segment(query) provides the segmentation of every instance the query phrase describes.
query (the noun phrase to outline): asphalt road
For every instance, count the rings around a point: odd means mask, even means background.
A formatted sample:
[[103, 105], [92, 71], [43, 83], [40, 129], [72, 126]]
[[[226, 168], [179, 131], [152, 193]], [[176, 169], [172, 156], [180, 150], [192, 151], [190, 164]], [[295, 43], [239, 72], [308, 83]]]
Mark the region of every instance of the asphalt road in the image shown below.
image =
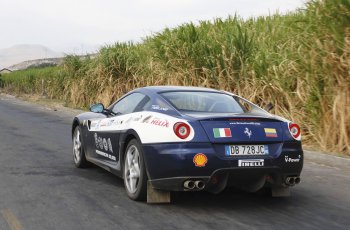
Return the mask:
[[210, 229], [350, 229], [350, 160], [324, 156], [320, 159], [316, 154], [308, 153], [302, 176], [302, 183], [292, 189], [292, 196], [288, 198], [274, 198], [232, 190], [228, 190], [216, 196], [206, 193], [178, 193], [174, 195], [172, 204], [154, 205], [129, 200], [125, 193], [122, 180], [103, 170], [96, 167], [82, 170], [74, 167], [71, 152], [70, 122], [75, 113], [60, 109], [56, 111], [16, 100], [8, 97], [0, 96], [0, 229], [8, 230], [31, 229], [35, 230], [48, 229]]

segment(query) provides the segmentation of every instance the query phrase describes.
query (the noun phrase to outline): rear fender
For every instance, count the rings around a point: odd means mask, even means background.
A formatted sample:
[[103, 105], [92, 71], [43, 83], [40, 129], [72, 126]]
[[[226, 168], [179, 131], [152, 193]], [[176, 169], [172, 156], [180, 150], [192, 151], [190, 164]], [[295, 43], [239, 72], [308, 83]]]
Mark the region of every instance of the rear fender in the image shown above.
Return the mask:
[[[132, 139], [135, 139], [140, 143], [141, 149], [143, 146], [140, 138], [136, 131], [132, 129], [130, 129], [120, 135], [119, 144], [119, 156], [121, 168], [120, 167], [121, 172], [121, 176], [123, 179], [123, 172], [122, 172], [124, 165], [125, 152], [128, 144]], [[148, 168], [148, 162], [147, 162], [145, 157], [144, 156], [144, 160], [146, 171], [148, 178], [150, 178]], [[143, 154], [145, 154], [145, 151], [142, 150]]]
[[118, 145], [119, 145], [119, 159], [121, 159], [122, 163], [124, 160], [124, 154], [128, 144], [130, 140], [135, 139], [140, 143], [142, 143], [139, 136], [136, 132], [135, 130], [131, 129], [123, 133], [121, 133]]

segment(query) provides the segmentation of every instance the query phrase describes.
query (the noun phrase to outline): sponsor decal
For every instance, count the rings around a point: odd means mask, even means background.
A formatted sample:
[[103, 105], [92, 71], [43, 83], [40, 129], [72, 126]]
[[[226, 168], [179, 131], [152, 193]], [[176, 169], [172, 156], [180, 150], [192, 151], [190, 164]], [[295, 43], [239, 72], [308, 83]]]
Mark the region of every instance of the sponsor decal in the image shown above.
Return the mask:
[[130, 117], [125, 121], [123, 122], [126, 124], [127, 124], [131, 122], [132, 120], [133, 122], [133, 118], [131, 117]]
[[146, 117], [140, 122], [145, 123], [149, 123], [149, 122], [152, 117], [151, 115], [150, 115]]
[[164, 119], [164, 120], [156, 118], [153, 119], [153, 120], [148, 123], [150, 124], [163, 127], [169, 127], [169, 123], [168, 121]]
[[264, 128], [265, 133], [266, 137], [278, 137], [277, 134], [276, 129], [274, 128]]
[[98, 129], [99, 127], [100, 120], [96, 121], [92, 121], [91, 124], [91, 128]]
[[239, 160], [238, 163], [238, 167], [260, 167], [264, 166], [264, 159], [252, 159], [250, 160]]
[[230, 122], [230, 125], [253, 125], [258, 126], [262, 124], [258, 122], [257, 122]]
[[122, 120], [114, 120], [112, 125], [114, 126], [118, 126], [124, 123], [123, 122]]
[[200, 153], [196, 154], [193, 158], [193, 161], [196, 167], [204, 167], [206, 164], [208, 160], [207, 159], [206, 155], [202, 153]]
[[103, 140], [103, 146], [105, 151], [108, 151], [108, 146], [107, 141], [104, 137]]
[[96, 132], [94, 135], [95, 142], [96, 148], [97, 149], [102, 150], [113, 153], [112, 145], [111, 142], [110, 138], [103, 138], [98, 136]]
[[291, 158], [287, 155], [285, 155], [285, 162], [288, 163], [299, 163], [301, 158], [301, 155], [298, 156], [298, 158]]
[[95, 121], [97, 120], [91, 122], [91, 128], [98, 129], [100, 129], [102, 127], [108, 127], [112, 126], [115, 122], [115, 120], [113, 119], [102, 119], [104, 120], [99, 120]]
[[111, 126], [113, 124], [114, 120], [112, 119], [107, 122], [107, 126]]
[[245, 134], [250, 138], [252, 134], [252, 131], [248, 128], [246, 127], [244, 131]]
[[103, 120], [99, 123], [99, 127], [105, 127], [110, 123], [106, 120]]
[[96, 153], [99, 155], [103, 156], [112, 160], [116, 161], [116, 157], [110, 154], [103, 152], [99, 150], [96, 150]]
[[100, 137], [98, 137], [98, 147], [101, 149], [103, 149], [103, 139]]
[[166, 111], [169, 110], [169, 109], [165, 107], [161, 107], [158, 105], [153, 105], [150, 107], [154, 110]]
[[231, 131], [230, 128], [213, 128], [214, 138], [227, 137], [232, 137]]
[[116, 161], [116, 157], [110, 154], [110, 153], [114, 153], [113, 152], [112, 144], [110, 138], [103, 138], [98, 136], [96, 132], [94, 135], [94, 136], [96, 148], [96, 153], [99, 155], [110, 159]]
[[113, 153], [113, 150], [110, 138], [108, 138], [107, 142], [108, 140], [108, 147], [111, 153], [112, 151]]

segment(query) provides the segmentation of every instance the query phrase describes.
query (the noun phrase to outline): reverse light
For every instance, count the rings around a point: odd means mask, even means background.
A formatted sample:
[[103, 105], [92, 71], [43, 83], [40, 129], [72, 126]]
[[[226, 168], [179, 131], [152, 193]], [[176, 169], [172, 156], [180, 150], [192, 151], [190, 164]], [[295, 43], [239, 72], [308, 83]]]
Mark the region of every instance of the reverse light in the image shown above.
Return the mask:
[[182, 122], [178, 122], [174, 124], [173, 128], [174, 132], [178, 137], [182, 139], [186, 139], [190, 134], [190, 130], [191, 132], [189, 125], [185, 124], [187, 123]]
[[294, 123], [289, 123], [289, 130], [294, 139], [299, 140], [301, 140], [301, 131], [300, 126]]

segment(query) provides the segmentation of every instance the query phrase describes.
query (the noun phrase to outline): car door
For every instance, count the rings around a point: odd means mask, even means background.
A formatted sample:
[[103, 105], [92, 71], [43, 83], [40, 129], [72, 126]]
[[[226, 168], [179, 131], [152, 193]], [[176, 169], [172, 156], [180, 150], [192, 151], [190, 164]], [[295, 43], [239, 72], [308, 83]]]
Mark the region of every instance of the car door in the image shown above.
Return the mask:
[[123, 130], [121, 124], [125, 121], [131, 116], [133, 112], [138, 111], [141, 105], [145, 103], [146, 99], [149, 99], [146, 95], [139, 93], [133, 93], [126, 96], [121, 99], [116, 103], [109, 108], [113, 112], [114, 116], [110, 116], [95, 122], [98, 122], [98, 129], [95, 129], [92, 134], [95, 143], [94, 156], [97, 160], [102, 161], [111, 165], [115, 166], [111, 166], [118, 170], [120, 169], [119, 142], [120, 135], [127, 130]]

